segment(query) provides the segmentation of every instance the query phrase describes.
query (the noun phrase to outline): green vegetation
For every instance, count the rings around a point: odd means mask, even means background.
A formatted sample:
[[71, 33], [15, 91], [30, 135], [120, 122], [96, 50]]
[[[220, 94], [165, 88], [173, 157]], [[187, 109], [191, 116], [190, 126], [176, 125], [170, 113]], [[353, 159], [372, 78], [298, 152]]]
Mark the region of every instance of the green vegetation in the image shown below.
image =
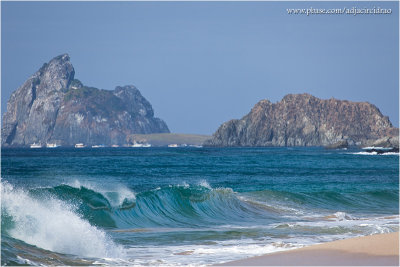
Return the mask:
[[166, 146], [170, 144], [176, 144], [180, 145], [184, 144], [191, 145], [203, 145], [204, 141], [211, 138], [211, 136], [204, 135], [188, 134], [164, 133], [158, 134], [134, 134], [127, 137], [127, 142], [133, 144], [136, 140], [136, 142], [141, 143], [149, 143], [153, 146]]
[[[82, 104], [81, 107], [83, 107], [88, 111], [94, 116], [99, 115], [103, 116], [108, 117], [117, 111], [121, 111], [127, 109], [121, 99], [115, 96], [112, 91], [99, 89], [92, 87], [83, 86], [76, 89], [70, 89], [64, 96], [64, 102], [76, 101]], [[80, 81], [76, 82], [76, 84]]]
[[75, 89], [83, 87], [83, 85], [80, 80], [76, 79], [75, 79], [73, 80], [72, 80], [69, 86], [70, 88]]
[[88, 99], [89, 97], [91, 98], [99, 96], [101, 94], [100, 90], [96, 88], [83, 86], [83, 87], [76, 89], [72, 89], [67, 92], [64, 97], [64, 101], [76, 100], [83, 99]]

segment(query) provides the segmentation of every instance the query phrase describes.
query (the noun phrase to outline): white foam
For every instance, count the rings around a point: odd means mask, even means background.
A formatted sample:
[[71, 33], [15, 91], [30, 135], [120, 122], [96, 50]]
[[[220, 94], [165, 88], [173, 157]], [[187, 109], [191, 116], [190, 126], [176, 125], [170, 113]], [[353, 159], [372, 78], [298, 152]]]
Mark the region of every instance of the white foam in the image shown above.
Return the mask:
[[[362, 233], [364, 235], [393, 232], [399, 230], [399, 215], [397, 215], [386, 217], [363, 217], [357, 218], [343, 212], [336, 212], [335, 214], [326, 216], [319, 216], [310, 221], [303, 221], [288, 223], [278, 223], [269, 225], [268, 227], [277, 228], [284, 226], [291, 228], [302, 228], [326, 231], [328, 233], [335, 229], [346, 229], [347, 234], [343, 237], [351, 237], [358, 233]], [[320, 238], [326, 238], [322, 234]]]
[[199, 183], [200, 186], [210, 189], [212, 189], [208, 182], [205, 180], [201, 180]]
[[350, 153], [348, 154], [359, 155], [377, 155], [378, 153], [374, 151], [375, 152], [360, 152]]
[[395, 155], [399, 156], [399, 153], [397, 152], [386, 152], [379, 154], [377, 152], [373, 151], [374, 152], [361, 152], [349, 153], [347, 154], [360, 155]]
[[88, 222], [79, 217], [74, 211], [74, 208], [56, 199], [50, 198], [35, 199], [22, 190], [13, 188], [10, 184], [1, 182], [2, 208], [2, 213], [5, 212], [12, 217], [15, 226], [8, 232], [12, 237], [41, 248], [57, 252], [87, 257], [113, 257], [118, 258], [123, 256], [124, 252], [122, 248], [118, 246], [107, 236], [105, 232], [93, 226]]
[[396, 152], [386, 152], [380, 155], [395, 155], [399, 156], [400, 154], [400, 153]]
[[193, 254], [214, 254], [219, 253], [238, 254], [259, 255], [264, 254], [286, 250], [290, 248], [295, 248], [289, 244], [284, 244], [280, 242], [276, 244], [268, 244], [264, 245], [256, 244], [240, 245], [228, 244], [224, 244], [221, 246], [212, 247], [210, 246], [200, 247], [195, 249]]
[[185, 181], [180, 185], [177, 186], [181, 186], [185, 188], [189, 188], [191, 186], [186, 182]]
[[[255, 256], [302, 247], [303, 245], [280, 242], [269, 242], [265, 244], [257, 244], [251, 239], [244, 239], [240, 240], [219, 241], [214, 244], [175, 246], [167, 247], [157, 246], [144, 248], [136, 247], [128, 249], [131, 254], [134, 255], [141, 254], [140, 260], [136, 255], [134, 262], [130, 265], [151, 265], [174, 266], [200, 266], [225, 262], [240, 259], [247, 257]], [[162, 262], [156, 261], [156, 259], [162, 259]]]
[[337, 221], [352, 220], [356, 219], [354, 218], [350, 215], [345, 213], [346, 212], [339, 212], [341, 211], [337, 212], [333, 214], [334, 218], [336, 218]]
[[40, 265], [28, 259], [23, 258], [18, 255], [17, 254], [17, 258], [16, 258], [19, 264], [24, 265], [29, 265], [31, 266]]
[[383, 147], [377, 147], [372, 146], [368, 147], [364, 147], [361, 149], [370, 150], [374, 149], [381, 150], [389, 150], [393, 148], [391, 147], [387, 148]]
[[257, 198], [241, 195], [237, 197], [243, 201], [254, 204], [264, 207], [269, 210], [274, 210], [278, 212], [284, 212], [288, 214], [280, 214], [284, 217], [296, 217], [304, 215], [307, 213], [307, 210], [295, 209], [297, 208], [290, 207], [284, 204], [279, 201], [273, 200], [269, 200], [269, 202], [268, 202], [261, 200], [255, 199]]

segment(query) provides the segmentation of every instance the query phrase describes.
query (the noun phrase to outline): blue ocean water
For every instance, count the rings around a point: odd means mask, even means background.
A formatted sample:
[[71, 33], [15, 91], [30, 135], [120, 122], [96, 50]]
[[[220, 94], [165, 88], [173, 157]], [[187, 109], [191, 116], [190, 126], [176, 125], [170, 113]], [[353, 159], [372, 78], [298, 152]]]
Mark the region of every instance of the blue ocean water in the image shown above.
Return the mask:
[[2, 149], [1, 218], [1, 265], [39, 264], [52, 265], [128, 264], [133, 265], [200, 265], [217, 263], [344, 238], [399, 231], [399, 155], [374, 155], [354, 150], [326, 150], [322, 148], [188, 148], [102, 148]]

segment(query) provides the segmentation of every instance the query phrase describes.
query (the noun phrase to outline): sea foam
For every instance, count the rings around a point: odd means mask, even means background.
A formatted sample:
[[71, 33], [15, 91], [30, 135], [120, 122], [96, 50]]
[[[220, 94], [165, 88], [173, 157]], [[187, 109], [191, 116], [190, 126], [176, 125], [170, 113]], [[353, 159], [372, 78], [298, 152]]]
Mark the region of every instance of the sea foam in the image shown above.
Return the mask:
[[16, 188], [3, 181], [1, 184], [2, 206], [2, 213], [12, 218], [12, 224], [6, 232], [12, 237], [41, 248], [61, 253], [70, 254], [87, 257], [99, 257], [97, 258], [109, 257], [120, 258], [124, 256], [124, 252], [123, 248], [116, 245], [105, 232], [93, 226], [88, 222], [84, 220], [75, 212], [73, 207], [59, 200], [50, 197], [39, 199], [34, 198], [24, 191]]
[[369, 152], [362, 151], [362, 152], [349, 153], [347, 154], [358, 155], [395, 155], [399, 156], [399, 153], [397, 152], [386, 152], [379, 154], [375, 151]]

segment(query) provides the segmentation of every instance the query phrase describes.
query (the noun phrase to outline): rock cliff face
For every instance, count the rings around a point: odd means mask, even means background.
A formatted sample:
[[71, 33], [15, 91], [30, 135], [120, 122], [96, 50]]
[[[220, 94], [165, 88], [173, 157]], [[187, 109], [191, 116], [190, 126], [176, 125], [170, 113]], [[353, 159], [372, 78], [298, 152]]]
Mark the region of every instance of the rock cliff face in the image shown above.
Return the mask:
[[262, 100], [254, 106], [250, 113], [239, 120], [233, 120], [226, 122], [220, 126], [211, 139], [205, 142], [205, 146], [325, 146], [345, 141], [350, 145], [361, 145], [373, 140], [388, 136], [398, 135], [398, 129], [393, 127], [387, 116], [382, 115], [378, 108], [368, 102], [353, 102], [334, 99], [323, 100], [308, 94], [288, 94], [279, 103], [272, 103], [267, 100]]
[[77, 143], [83, 143], [87, 145], [101, 144], [108, 145], [116, 144], [120, 145], [125, 144], [127, 135], [133, 134], [168, 133], [169, 129], [163, 120], [154, 117], [154, 113], [150, 104], [140, 93], [138, 89], [133, 86], [116, 87], [114, 91], [103, 90], [85, 86], [78, 80], [74, 79], [75, 72], [68, 55], [64, 54], [54, 58], [49, 63], [45, 64], [20, 87], [13, 93], [8, 102], [7, 109], [2, 121], [2, 146], [25, 146], [35, 143], [54, 143], [65, 146], [71, 146]]

